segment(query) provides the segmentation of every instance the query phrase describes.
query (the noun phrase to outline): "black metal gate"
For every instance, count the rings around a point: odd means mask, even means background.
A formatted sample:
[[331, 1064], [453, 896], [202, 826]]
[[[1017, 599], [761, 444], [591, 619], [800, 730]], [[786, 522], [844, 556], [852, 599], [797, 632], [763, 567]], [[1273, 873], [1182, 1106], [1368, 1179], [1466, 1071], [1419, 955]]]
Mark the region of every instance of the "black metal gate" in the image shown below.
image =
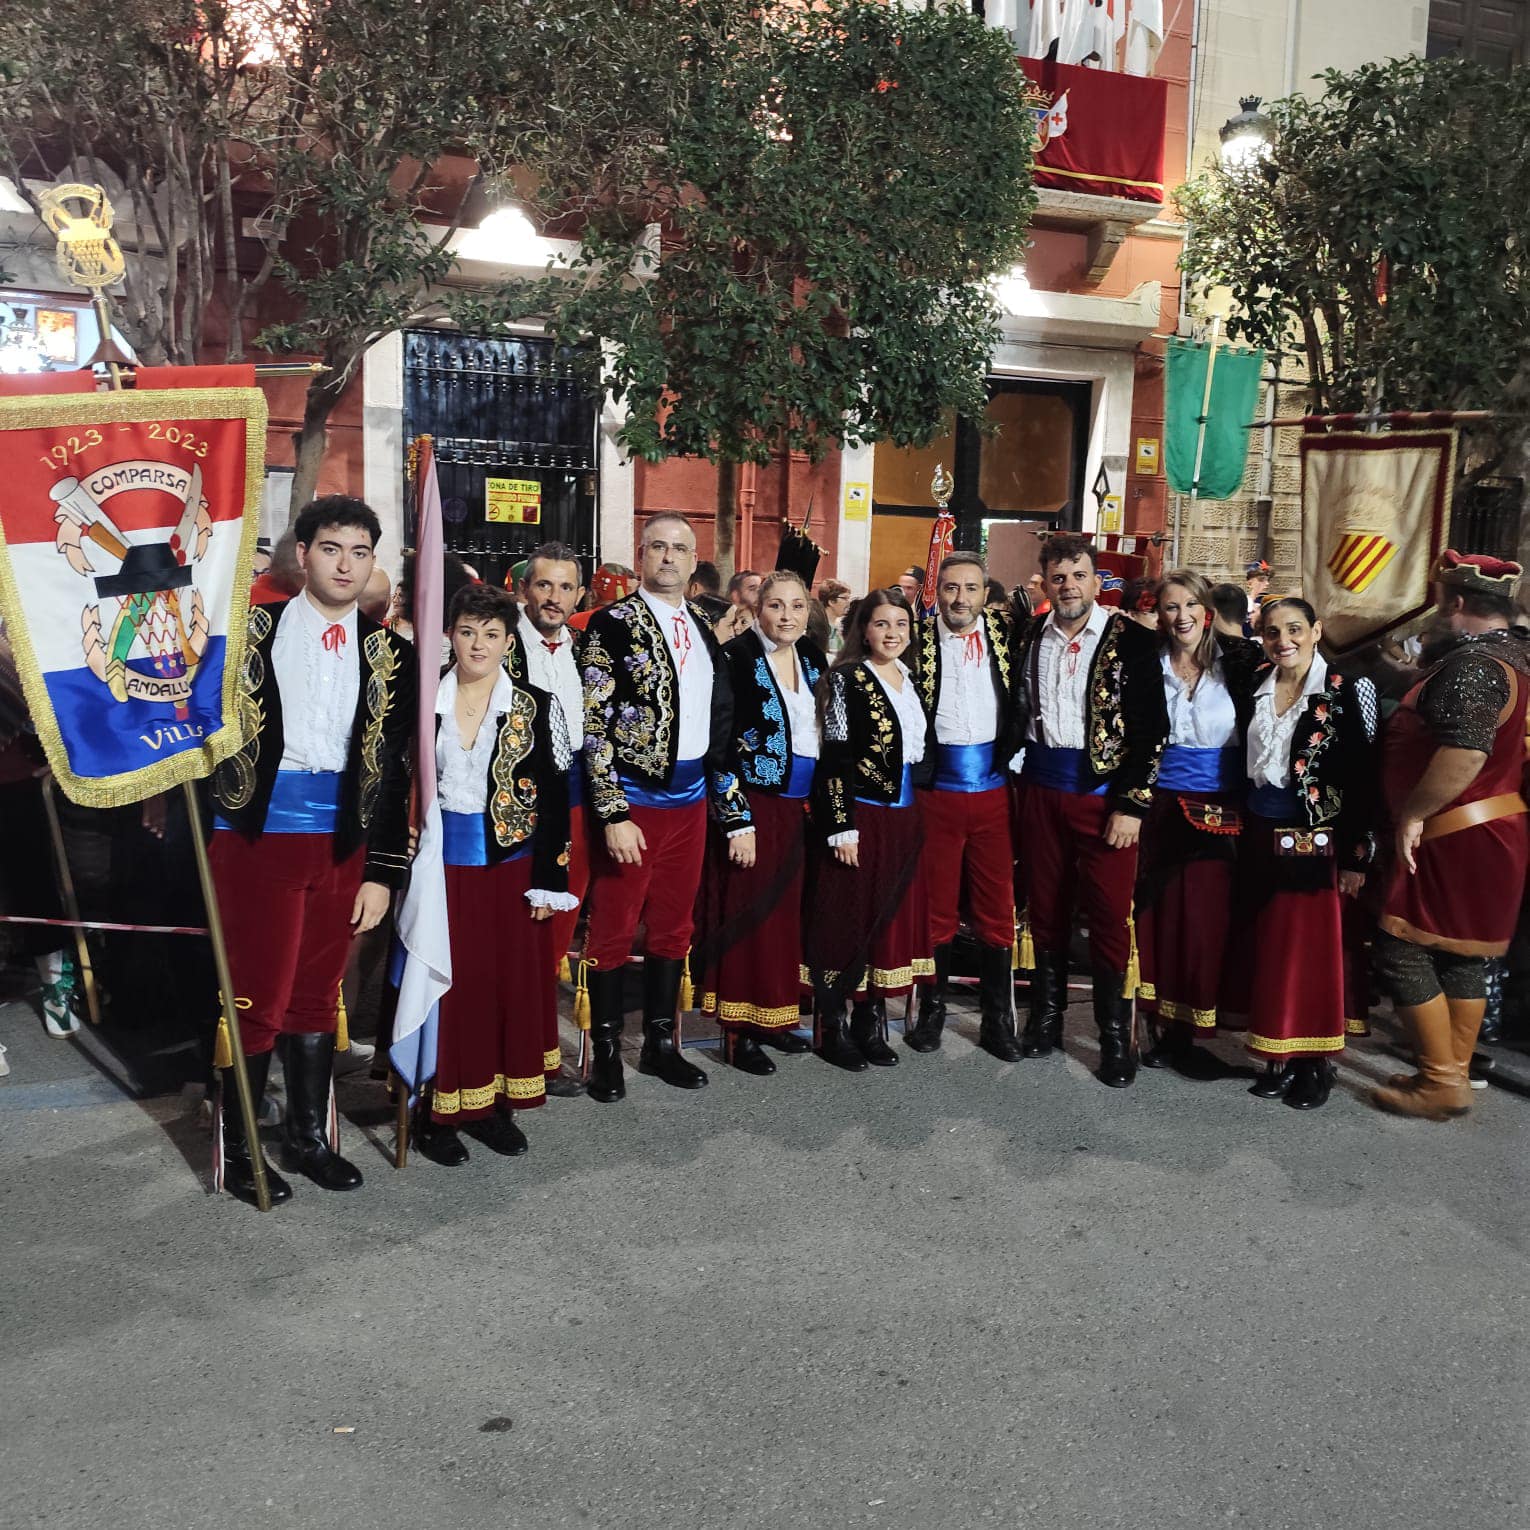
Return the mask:
[[406, 441], [425, 433], [433, 436], [442, 497], [445, 547], [468, 561], [485, 581], [501, 584], [510, 566], [541, 541], [564, 541], [583, 556], [587, 577], [598, 558], [598, 491], [595, 399], [578, 383], [568, 354], [549, 340], [534, 337], [469, 335], [444, 330], [410, 330], [404, 336], [404, 417]]

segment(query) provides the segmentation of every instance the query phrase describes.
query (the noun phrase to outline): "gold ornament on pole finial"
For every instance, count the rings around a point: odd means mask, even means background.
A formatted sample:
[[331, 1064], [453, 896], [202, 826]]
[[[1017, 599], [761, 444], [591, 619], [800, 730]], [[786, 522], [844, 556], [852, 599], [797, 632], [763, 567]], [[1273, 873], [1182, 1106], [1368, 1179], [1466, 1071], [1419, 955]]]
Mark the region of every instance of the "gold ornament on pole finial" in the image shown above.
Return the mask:
[[[115, 213], [102, 187], [73, 183], [50, 188], [39, 196], [42, 220], [57, 239], [56, 262], [59, 271], [71, 285], [88, 288], [96, 295], [122, 278], [125, 268], [123, 253], [111, 233]], [[83, 211], [70, 207], [68, 203], [83, 203]]]
[[944, 514], [947, 510], [949, 501], [954, 490], [954, 481], [946, 470], [944, 464], [938, 464], [931, 482], [931, 493], [938, 511]]

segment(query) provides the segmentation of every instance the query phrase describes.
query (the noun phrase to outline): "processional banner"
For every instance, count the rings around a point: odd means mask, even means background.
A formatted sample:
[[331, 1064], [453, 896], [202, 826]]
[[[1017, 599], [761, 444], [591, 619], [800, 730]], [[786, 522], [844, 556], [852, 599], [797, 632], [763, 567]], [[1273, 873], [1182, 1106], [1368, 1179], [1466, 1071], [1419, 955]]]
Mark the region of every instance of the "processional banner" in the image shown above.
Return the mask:
[[1431, 607], [1431, 573], [1448, 542], [1457, 439], [1454, 431], [1398, 431], [1373, 435], [1349, 432], [1305, 436], [1301, 441], [1303, 538], [1301, 588], [1323, 619], [1325, 646], [1338, 655], [1349, 652], [1424, 615]]
[[0, 503], [0, 606], [34, 724], [55, 778], [72, 801], [97, 808], [126, 804], [207, 774], [242, 743], [238, 711], [252, 563], [262, 497], [267, 408], [259, 388], [190, 388], [0, 398], [0, 457], [6, 484]]

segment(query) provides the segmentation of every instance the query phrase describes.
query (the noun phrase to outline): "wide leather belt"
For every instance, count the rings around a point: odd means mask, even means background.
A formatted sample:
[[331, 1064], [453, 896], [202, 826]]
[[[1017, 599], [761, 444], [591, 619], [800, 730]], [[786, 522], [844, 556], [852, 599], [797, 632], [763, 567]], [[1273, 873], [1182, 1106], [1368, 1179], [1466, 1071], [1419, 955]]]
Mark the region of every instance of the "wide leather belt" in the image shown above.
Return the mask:
[[1465, 829], [1530, 811], [1518, 793], [1510, 792], [1468, 803], [1433, 816], [1424, 822], [1421, 839], [1425, 842], [1452, 834]]

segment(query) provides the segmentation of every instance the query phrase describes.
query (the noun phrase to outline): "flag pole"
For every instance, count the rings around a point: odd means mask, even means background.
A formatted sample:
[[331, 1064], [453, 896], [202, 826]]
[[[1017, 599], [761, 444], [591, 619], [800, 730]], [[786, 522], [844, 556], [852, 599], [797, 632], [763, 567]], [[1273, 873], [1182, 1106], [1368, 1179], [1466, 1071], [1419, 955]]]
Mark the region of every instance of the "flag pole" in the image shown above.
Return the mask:
[[[252, 1166], [257, 1209], [268, 1213], [272, 1204], [259, 1137], [257, 1108], [252, 1096], [223, 933], [220, 908], [212, 878], [195, 783], [187, 780], [183, 788], [218, 983], [223, 1017], [229, 1036], [232, 1066]], [[57, 265], [72, 285], [89, 289], [100, 338], [96, 359], [105, 363], [111, 392], [124, 390], [124, 369], [132, 364], [116, 348], [112, 340], [110, 309], [104, 290], [120, 277], [121, 254], [111, 236], [110, 211], [103, 201], [101, 211], [106, 223], [88, 259], [72, 251], [61, 234], [58, 243]], [[79, 188], [55, 187], [53, 195], [62, 202]]]
[[[1214, 368], [1221, 337], [1222, 314], [1218, 312], [1213, 315], [1209, 351], [1200, 414], [1198, 419], [1197, 442], [1189, 500], [1190, 518], [1192, 525], [1198, 499], [1212, 392]], [[1173, 545], [1173, 563], [1177, 568], [1181, 562], [1181, 517], [1177, 501]]]

